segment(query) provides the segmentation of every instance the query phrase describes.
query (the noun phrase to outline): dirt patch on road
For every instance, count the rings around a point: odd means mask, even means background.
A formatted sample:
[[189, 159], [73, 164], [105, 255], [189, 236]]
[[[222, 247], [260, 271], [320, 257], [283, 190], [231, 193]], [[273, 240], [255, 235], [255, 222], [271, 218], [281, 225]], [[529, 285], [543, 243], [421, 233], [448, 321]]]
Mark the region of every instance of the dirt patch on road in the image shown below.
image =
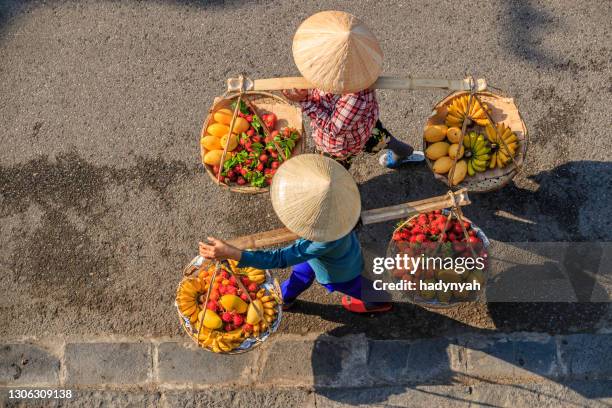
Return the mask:
[[[11, 304], [32, 304], [56, 311], [66, 307], [78, 310], [87, 316], [98, 313], [105, 320], [113, 319], [112, 309], [136, 310], [133, 297], [126, 294], [134, 278], [121, 273], [130, 269], [127, 265], [140, 244], [133, 247], [125, 241], [126, 227], [119, 220], [116, 202], [125, 202], [133, 191], [138, 191], [144, 196], [153, 194], [161, 204], [160, 209], [170, 210], [174, 199], [171, 187], [191, 178], [197, 173], [195, 169], [189, 169], [183, 162], [137, 157], [135, 165], [125, 168], [116, 168], [91, 164], [75, 153], [66, 153], [51, 161], [48, 157], [39, 157], [26, 163], [11, 167], [0, 167], [0, 216], [3, 221], [3, 228], [13, 245], [2, 249], [2, 258], [9, 260], [6, 265], [8, 274], [2, 278], [2, 288]], [[3, 316], [8, 326], [13, 308]], [[30, 208], [37, 208], [35, 220], [30, 212]], [[126, 214], [127, 223], [134, 219]], [[116, 285], [127, 290], [116, 290]], [[116, 195], [125, 195], [123, 200]], [[76, 321], [81, 318], [77, 312]]]

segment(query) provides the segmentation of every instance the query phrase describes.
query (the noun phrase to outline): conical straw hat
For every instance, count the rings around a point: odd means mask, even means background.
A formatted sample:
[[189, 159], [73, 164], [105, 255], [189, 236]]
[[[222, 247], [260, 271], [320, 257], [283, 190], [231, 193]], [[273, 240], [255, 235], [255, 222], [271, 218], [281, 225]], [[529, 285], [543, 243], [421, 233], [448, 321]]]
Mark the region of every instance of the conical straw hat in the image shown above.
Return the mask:
[[361, 207], [360, 196], [357, 186], [352, 177], [346, 169], [332, 159], [316, 154], [304, 154], [292, 158], [280, 166], [273, 179], [271, 190], [271, 199], [273, 207], [278, 217], [289, 230], [302, 237], [311, 241], [324, 242], [336, 240], [348, 234], [356, 224], [360, 216]]
[[302, 23], [297, 30], [293, 40], [293, 54], [295, 63], [303, 77], [320, 89], [337, 94], [357, 92], [367, 88], [375, 82], [382, 70], [383, 53], [375, 37], [367, 27], [357, 18], [349, 13], [338, 11], [324, 11], [311, 16]]

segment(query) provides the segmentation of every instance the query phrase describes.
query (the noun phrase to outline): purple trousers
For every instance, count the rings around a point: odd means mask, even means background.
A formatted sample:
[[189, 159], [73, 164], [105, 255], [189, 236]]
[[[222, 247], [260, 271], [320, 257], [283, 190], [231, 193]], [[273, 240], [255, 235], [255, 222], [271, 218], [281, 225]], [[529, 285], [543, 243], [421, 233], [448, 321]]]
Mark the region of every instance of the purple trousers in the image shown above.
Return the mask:
[[[281, 288], [284, 302], [289, 303], [293, 302], [299, 295], [311, 286], [315, 279], [315, 273], [308, 263], [304, 262], [294, 266], [290, 277], [281, 284]], [[361, 275], [347, 282], [322, 284], [330, 293], [336, 291], [358, 299], [362, 299], [362, 277]]]

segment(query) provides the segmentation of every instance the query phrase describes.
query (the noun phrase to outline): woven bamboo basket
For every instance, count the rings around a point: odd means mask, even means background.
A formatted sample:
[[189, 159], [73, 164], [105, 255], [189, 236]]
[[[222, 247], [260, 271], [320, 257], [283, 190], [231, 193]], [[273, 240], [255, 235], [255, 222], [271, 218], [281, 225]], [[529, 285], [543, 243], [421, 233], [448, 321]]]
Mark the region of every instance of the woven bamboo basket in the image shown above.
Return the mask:
[[[480, 291], [467, 298], [459, 300], [453, 297], [450, 302], [442, 302], [436, 299], [428, 299], [421, 297], [418, 291], [407, 291], [407, 298], [411, 303], [430, 308], [451, 308], [467, 301], [472, 302], [477, 301], [482, 298], [482, 297], [485, 292], [486, 283], [488, 279], [488, 266], [483, 270], [484, 278], [484, 283], [483, 283]], [[472, 228], [476, 233], [476, 236], [482, 240], [482, 248], [487, 251], [490, 246], [490, 242], [485, 233], [466, 217], [461, 214], [461, 219], [470, 223]], [[387, 249], [387, 257], [395, 257], [398, 253], [402, 253], [393, 239], [391, 239]], [[401, 227], [409, 221], [418, 217], [418, 214], [407, 219], [394, 229], [393, 233], [397, 232]], [[442, 214], [447, 215], [449, 214], [449, 210], [442, 210]], [[387, 273], [391, 274], [394, 272], [388, 270]]]
[[[244, 98], [248, 98], [257, 109], [260, 115], [269, 113], [273, 113], [278, 117], [276, 128], [278, 130], [285, 127], [291, 127], [297, 129], [300, 133], [300, 137], [295, 146], [292, 152], [292, 157], [303, 152], [305, 135], [301, 109], [296, 105], [279, 95], [273, 93], [261, 91], [247, 91], [242, 93], [237, 92], [233, 93], [227, 93], [222, 96], [215, 98], [206, 118], [203, 123], [200, 138], [206, 135], [206, 130], [210, 124], [214, 123], [213, 116], [214, 112], [222, 108], [226, 108], [231, 109], [231, 103], [237, 100], [240, 95]], [[212, 166], [206, 165], [203, 160], [207, 150], [200, 144], [201, 161], [207, 173], [214, 182], [234, 192], [252, 194], [257, 194], [269, 191], [269, 187], [258, 187], [234, 184], [229, 185], [221, 181], [217, 181], [217, 176], [213, 171]]]
[[[244, 353], [252, 350], [258, 347], [274, 333], [278, 330], [282, 317], [282, 296], [279, 285], [277, 280], [272, 277], [269, 270], [265, 270], [266, 280], [259, 286], [266, 289], [267, 293], [275, 297], [281, 301], [277, 302], [276, 309], [277, 310], [276, 319], [270, 324], [268, 328], [257, 337], [252, 336], [245, 338], [239, 346], [230, 351], [217, 353], [231, 355]], [[183, 270], [183, 278], [177, 287], [177, 293], [184, 279], [197, 277], [200, 271], [206, 269], [213, 264], [200, 256], [196, 256]], [[175, 305], [181, 326], [187, 335], [201, 348], [208, 351], [213, 352], [211, 349], [203, 345], [198, 339], [198, 332], [191, 324], [189, 318], [180, 312], [178, 305], [175, 300]]]
[[[525, 159], [528, 145], [528, 131], [517, 106], [512, 98], [489, 92], [475, 92], [480, 99], [491, 108], [491, 117], [495, 123], [502, 122], [513, 130], [519, 141], [520, 145], [513, 160], [505, 168], [488, 169], [484, 172], [478, 173], [473, 176], [468, 176], [455, 187], [463, 187], [473, 192], [488, 192], [498, 190], [510, 182], [520, 170]], [[468, 94], [465, 90], [452, 93], [439, 102], [435, 107], [427, 121], [426, 126], [435, 125], [443, 125], [448, 111], [448, 106], [454, 98]], [[467, 130], [474, 130], [480, 133], [485, 133], [484, 126], [472, 125]], [[447, 184], [448, 180], [447, 175], [433, 173], [435, 177]], [[426, 162], [433, 172], [433, 161], [427, 158]], [[431, 144], [423, 140], [423, 151]]]

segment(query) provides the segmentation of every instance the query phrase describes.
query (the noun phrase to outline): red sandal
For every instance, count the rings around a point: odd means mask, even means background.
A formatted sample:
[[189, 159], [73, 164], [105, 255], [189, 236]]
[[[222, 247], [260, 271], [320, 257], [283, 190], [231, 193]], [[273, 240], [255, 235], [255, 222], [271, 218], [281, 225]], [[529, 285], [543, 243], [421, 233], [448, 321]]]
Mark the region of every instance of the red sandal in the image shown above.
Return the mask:
[[342, 296], [342, 304], [344, 308], [351, 312], [356, 313], [380, 313], [389, 311], [392, 307], [392, 303], [386, 303], [375, 306], [368, 308], [365, 303], [358, 299], [347, 296]]

